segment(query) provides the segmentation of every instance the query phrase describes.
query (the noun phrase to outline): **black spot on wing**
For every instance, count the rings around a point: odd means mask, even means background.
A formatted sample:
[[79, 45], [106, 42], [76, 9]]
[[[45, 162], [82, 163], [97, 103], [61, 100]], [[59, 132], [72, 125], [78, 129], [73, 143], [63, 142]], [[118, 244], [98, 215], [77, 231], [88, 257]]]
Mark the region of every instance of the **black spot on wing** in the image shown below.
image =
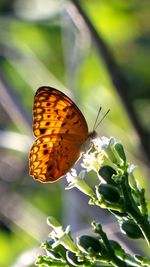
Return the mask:
[[48, 171], [51, 171], [53, 168], [53, 166], [51, 165], [48, 166]]
[[48, 126], [50, 125], [50, 122], [46, 122], [45, 125]]
[[69, 106], [65, 106], [67, 107], [63, 108], [63, 111], [66, 112], [67, 112], [70, 107]]
[[44, 150], [43, 154], [44, 152], [44, 155], [46, 155], [48, 154], [48, 150], [46, 150], [48, 149]]
[[47, 144], [45, 144], [44, 143], [43, 148], [46, 148], [47, 146]]
[[66, 118], [69, 119], [75, 118], [73, 117], [77, 114], [75, 112], [71, 112], [73, 113], [67, 114]]
[[46, 129], [42, 128], [40, 130], [41, 135], [42, 133], [43, 135], [46, 131]]
[[75, 125], [79, 123], [80, 122], [79, 118], [77, 121], [73, 122], [73, 125]]

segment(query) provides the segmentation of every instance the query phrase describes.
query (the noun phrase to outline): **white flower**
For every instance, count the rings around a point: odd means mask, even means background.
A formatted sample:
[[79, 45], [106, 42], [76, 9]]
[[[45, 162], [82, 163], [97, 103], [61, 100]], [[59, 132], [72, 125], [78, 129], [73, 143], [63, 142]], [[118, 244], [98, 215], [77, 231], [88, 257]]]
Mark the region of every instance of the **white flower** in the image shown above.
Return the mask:
[[77, 177], [77, 173], [75, 169], [72, 168], [70, 171], [70, 172], [67, 173], [66, 178], [68, 183], [72, 183], [75, 177], [76, 178]]
[[92, 189], [93, 188], [90, 188], [88, 184], [84, 181], [85, 174], [86, 172], [84, 170], [79, 173], [79, 175], [77, 175], [76, 170], [72, 169], [71, 168], [71, 172], [67, 174], [66, 178], [69, 184], [65, 189], [70, 189], [74, 187], [76, 187], [81, 191], [87, 195], [91, 196], [89, 197], [94, 197], [94, 193]]
[[133, 164], [131, 164], [127, 169], [127, 173], [129, 174], [133, 173], [135, 169], [137, 169], [138, 166]]
[[83, 158], [83, 163], [80, 165], [87, 170], [88, 173], [90, 171], [93, 170], [97, 172], [99, 171], [99, 169], [103, 162], [103, 154], [101, 153], [97, 153], [99, 152], [95, 151], [84, 155]]
[[93, 141], [95, 148], [100, 152], [102, 151], [110, 146], [114, 145], [116, 142], [116, 140], [112, 137], [108, 138], [104, 136], [103, 137], [95, 139]]
[[70, 250], [75, 253], [78, 253], [78, 249], [76, 245], [74, 243], [70, 236], [70, 226], [67, 226], [65, 230], [57, 221], [54, 217], [51, 216], [47, 218], [47, 221], [48, 225], [52, 227], [53, 229], [49, 236], [56, 241], [52, 244], [52, 248], [54, 248], [61, 244], [68, 250]]

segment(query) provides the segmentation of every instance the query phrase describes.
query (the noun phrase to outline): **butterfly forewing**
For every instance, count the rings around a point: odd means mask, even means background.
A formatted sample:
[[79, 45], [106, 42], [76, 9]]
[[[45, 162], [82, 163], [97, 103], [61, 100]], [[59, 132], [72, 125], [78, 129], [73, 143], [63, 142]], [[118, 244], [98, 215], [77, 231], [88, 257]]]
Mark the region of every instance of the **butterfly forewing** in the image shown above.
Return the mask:
[[64, 94], [58, 90], [54, 89], [50, 87], [42, 87], [37, 90], [35, 95], [34, 104], [34, 117], [33, 132], [36, 137], [47, 134], [54, 134], [58, 133], [67, 134], [77, 134], [83, 136], [88, 134], [88, 129], [87, 124], [84, 117], [78, 107], [73, 103], [71, 99]]

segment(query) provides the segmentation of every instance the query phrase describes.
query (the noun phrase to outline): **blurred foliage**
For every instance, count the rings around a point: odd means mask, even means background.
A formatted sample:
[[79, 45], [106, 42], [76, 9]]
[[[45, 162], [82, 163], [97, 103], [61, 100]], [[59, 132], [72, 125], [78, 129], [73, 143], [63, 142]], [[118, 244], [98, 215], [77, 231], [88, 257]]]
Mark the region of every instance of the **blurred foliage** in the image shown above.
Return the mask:
[[[32, 108], [34, 93], [39, 86], [48, 85], [60, 89], [72, 97], [83, 112], [89, 124], [89, 129], [92, 129], [99, 106], [103, 106], [103, 114], [110, 108], [110, 113], [98, 130], [100, 135], [114, 136], [122, 142], [127, 151], [128, 157], [134, 163], [140, 165], [137, 177], [145, 176], [145, 180], [139, 181], [142, 187], [146, 187], [148, 197], [149, 187], [148, 179], [149, 171], [140, 144], [140, 140], [112, 83], [104, 62], [97, 52], [85, 24], [80, 20], [70, 1], [60, 0], [26, 0], [0, 1], [0, 89], [0, 110], [1, 114], [0, 123], [0, 191], [1, 195], [0, 216], [0, 245], [1, 249], [0, 258], [0, 265], [4, 267], [11, 266], [20, 253], [34, 247], [47, 236], [45, 225], [45, 219], [47, 215], [53, 215], [62, 223], [69, 224], [69, 211], [66, 207], [66, 198], [63, 181], [51, 185], [42, 185], [32, 180], [28, 173], [28, 152], [33, 141], [31, 124], [32, 120]], [[149, 115], [150, 109], [150, 80], [149, 65], [150, 59], [149, 46], [150, 40], [149, 17], [150, 3], [145, 0], [141, 1], [137, 0], [128, 1], [122, 0], [101, 1], [97, 0], [89, 1], [80, 0], [81, 5], [99, 33], [107, 43], [119, 65], [120, 70], [124, 73], [129, 85], [128, 94], [143, 128], [150, 134], [150, 119]]]

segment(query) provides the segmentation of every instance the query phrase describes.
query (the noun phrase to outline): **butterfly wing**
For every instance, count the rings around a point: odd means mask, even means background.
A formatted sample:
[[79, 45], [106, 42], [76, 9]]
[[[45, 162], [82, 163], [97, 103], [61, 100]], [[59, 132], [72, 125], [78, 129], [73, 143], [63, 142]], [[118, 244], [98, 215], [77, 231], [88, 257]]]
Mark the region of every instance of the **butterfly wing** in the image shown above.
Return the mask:
[[31, 149], [29, 158], [30, 164], [30, 175], [42, 182], [53, 182], [65, 175], [77, 160], [80, 156], [80, 151], [82, 145], [89, 136], [88, 131], [88, 127], [84, 117], [81, 112], [72, 100], [63, 93], [56, 89], [49, 87], [40, 87], [37, 91], [35, 95], [34, 104], [34, 117], [33, 130], [34, 134], [37, 138], [34, 143]]
[[35, 136], [38, 137], [42, 135], [53, 134], [58, 134], [56, 133], [65, 134], [74, 134], [88, 137], [88, 127], [85, 118], [81, 112], [72, 100], [63, 93], [56, 89], [49, 87], [40, 87], [37, 91], [35, 95], [34, 104], [34, 112], [33, 117], [34, 115], [33, 131]]
[[70, 169], [75, 162], [77, 161], [80, 156], [80, 144], [76, 141], [74, 140], [78, 140], [78, 135], [77, 138], [73, 135], [68, 137], [65, 136], [67, 135], [59, 134], [54, 134], [50, 135], [45, 135], [38, 138], [34, 143], [31, 149], [30, 156], [30, 175], [42, 182], [44, 183], [49, 182], [53, 182], [59, 179], [65, 175]]

